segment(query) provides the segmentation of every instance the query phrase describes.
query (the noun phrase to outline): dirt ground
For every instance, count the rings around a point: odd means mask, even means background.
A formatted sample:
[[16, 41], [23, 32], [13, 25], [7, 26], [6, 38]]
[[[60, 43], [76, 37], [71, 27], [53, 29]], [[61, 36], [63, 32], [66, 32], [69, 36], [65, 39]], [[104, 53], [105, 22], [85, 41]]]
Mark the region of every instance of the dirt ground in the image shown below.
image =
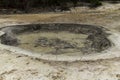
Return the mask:
[[[84, 61], [66, 62], [58, 62], [52, 61], [38, 60], [31, 57], [18, 54], [14, 54], [11, 52], [7, 50], [0, 49], [0, 80], [120, 80], [120, 67], [119, 69], [120, 63], [120, 58], [115, 58], [103, 60], [89, 61]], [[113, 30], [117, 32], [120, 32], [120, 4], [109, 4], [105, 3], [105, 5], [96, 9], [89, 9], [84, 7], [82, 8], [77, 8], [69, 12], [57, 13], [33, 14], [13, 15], [0, 15], [0, 27], [3, 27], [8, 25], [12, 25], [28, 23], [35, 23], [58, 22], [80, 23], [85, 24], [90, 24], [103, 26], [108, 29]]]

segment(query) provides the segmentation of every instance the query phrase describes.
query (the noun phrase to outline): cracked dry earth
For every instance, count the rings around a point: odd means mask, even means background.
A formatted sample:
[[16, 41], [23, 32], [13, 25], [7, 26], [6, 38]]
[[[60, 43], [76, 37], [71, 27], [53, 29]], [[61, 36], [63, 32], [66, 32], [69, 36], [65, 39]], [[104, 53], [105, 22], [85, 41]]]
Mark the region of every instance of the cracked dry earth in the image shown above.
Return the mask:
[[[16, 54], [12, 54], [14, 53], [7, 50], [0, 49], [0, 80], [120, 80], [120, 58], [115, 58], [103, 60], [89, 61], [85, 61], [67, 62], [58, 62], [52, 61], [38, 60], [24, 55]], [[50, 15], [50, 14], [43, 14], [27, 15], [5, 15], [0, 17], [0, 27], [2, 27], [8, 25], [22, 24], [26, 23], [39, 22], [62, 22], [60, 21], [69, 22], [75, 22], [91, 24], [104, 26], [104, 27], [115, 31], [120, 32], [120, 10], [116, 10], [114, 11], [109, 11], [97, 13], [74, 13], [56, 14], [54, 17], [51, 13], [51, 15], [51, 16], [47, 16], [46, 15]], [[29, 17], [33, 17], [33, 19], [29, 21]], [[43, 17], [42, 19], [43, 15], [46, 16], [44, 19]], [[39, 18], [34, 18], [37, 16], [39, 16]], [[25, 20], [26, 17], [27, 20]], [[77, 18], [72, 18], [75, 17]], [[84, 15], [84, 19], [83, 17]]]

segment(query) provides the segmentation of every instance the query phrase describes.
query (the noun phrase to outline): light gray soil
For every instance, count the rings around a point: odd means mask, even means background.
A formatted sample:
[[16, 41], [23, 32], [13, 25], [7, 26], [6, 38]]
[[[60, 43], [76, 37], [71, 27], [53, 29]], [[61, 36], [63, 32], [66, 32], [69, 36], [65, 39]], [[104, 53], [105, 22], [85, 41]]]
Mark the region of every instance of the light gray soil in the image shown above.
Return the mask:
[[[0, 80], [120, 80], [120, 64], [119, 51], [118, 54], [114, 54], [115, 53], [119, 50], [117, 49], [114, 50], [113, 49], [114, 59], [112, 54], [112, 58], [100, 60], [90, 61], [83, 61], [65, 62], [58, 62], [52, 61], [38, 60], [31, 57], [19, 54], [14, 54], [14, 52], [9, 51], [2, 48], [0, 48]], [[89, 13], [87, 13], [91, 15], [89, 17], [85, 13], [84, 19], [86, 15], [88, 18], [90, 17], [90, 19], [82, 20], [78, 20], [82, 18], [76, 18], [74, 19], [69, 17], [65, 18], [64, 18], [61, 16], [51, 21], [61, 22], [63, 21], [70, 22], [77, 22], [81, 23], [83, 22], [88, 24], [101, 25], [113, 31], [114, 35], [115, 34], [120, 34], [120, 12], [118, 9], [120, 6], [117, 5], [117, 10], [116, 8], [116, 4], [115, 6], [113, 5], [109, 7], [109, 10], [107, 5], [106, 5], [98, 9], [100, 9], [105, 10], [107, 6], [107, 9], [110, 13], [107, 14], [107, 11], [106, 11], [106, 15], [102, 16], [101, 17], [101, 13]], [[6, 18], [4, 19], [2, 14], [2, 18], [0, 20], [0, 27], [3, 27], [7, 25], [12, 25], [19, 24], [22, 22], [23, 24], [27, 22], [23, 21], [23, 18], [21, 21], [17, 20], [19, 21], [10, 18], [6, 19]], [[120, 45], [120, 40], [119, 35], [117, 36], [119, 37], [112, 37], [112, 41], [113, 40], [119, 45], [116, 47], [120, 48], [119, 43]], [[92, 15], [96, 16], [96, 14], [97, 14], [97, 18], [93, 17]], [[79, 17], [79, 15], [77, 14], [73, 15]], [[114, 11], [113, 9], [114, 8], [118, 11]], [[100, 56], [104, 58], [107, 56]], [[104, 13], [104, 12], [102, 13], [103, 15]], [[87, 60], [89, 58], [88, 56]], [[96, 58], [95, 56], [94, 58]], [[72, 19], [74, 20], [71, 20]]]

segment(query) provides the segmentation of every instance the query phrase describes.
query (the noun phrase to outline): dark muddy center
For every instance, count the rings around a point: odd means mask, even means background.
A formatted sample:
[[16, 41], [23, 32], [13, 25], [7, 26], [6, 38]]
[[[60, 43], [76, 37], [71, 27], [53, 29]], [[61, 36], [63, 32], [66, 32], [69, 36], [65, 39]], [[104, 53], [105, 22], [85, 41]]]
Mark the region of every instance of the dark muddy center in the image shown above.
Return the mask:
[[56, 23], [52, 23], [54, 24], [35, 24], [23, 25], [9, 26], [2, 29], [5, 33], [5, 34], [1, 36], [1, 43], [7, 45], [15, 46], [32, 51], [37, 52], [43, 52], [49, 54], [47, 53], [54, 54], [63, 54], [67, 53], [67, 54], [71, 53], [73, 54], [77, 52], [84, 54], [85, 53], [100, 52], [104, 50], [109, 48], [111, 46], [111, 42], [107, 39], [108, 35], [102, 27], [89, 25], [76, 24]]

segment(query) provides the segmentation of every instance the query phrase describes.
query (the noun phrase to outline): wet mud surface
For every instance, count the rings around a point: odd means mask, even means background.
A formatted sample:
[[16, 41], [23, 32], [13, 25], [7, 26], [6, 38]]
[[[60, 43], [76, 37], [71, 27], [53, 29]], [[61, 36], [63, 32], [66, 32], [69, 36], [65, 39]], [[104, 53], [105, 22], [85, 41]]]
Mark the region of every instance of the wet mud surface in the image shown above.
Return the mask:
[[104, 28], [99, 26], [88, 25], [78, 24], [57, 23], [52, 23], [54, 24], [35, 24], [21, 25], [9, 26], [2, 29], [5, 33], [5, 34], [1, 36], [1, 43], [7, 45], [19, 47], [30, 51], [37, 52], [39, 53], [40, 52], [47, 54], [62, 55], [60, 54], [74, 55], [74, 52], [78, 52], [80, 54], [92, 53], [96, 52], [100, 52], [105, 50], [111, 47], [111, 43], [107, 37], [111, 34], [107, 34]]

